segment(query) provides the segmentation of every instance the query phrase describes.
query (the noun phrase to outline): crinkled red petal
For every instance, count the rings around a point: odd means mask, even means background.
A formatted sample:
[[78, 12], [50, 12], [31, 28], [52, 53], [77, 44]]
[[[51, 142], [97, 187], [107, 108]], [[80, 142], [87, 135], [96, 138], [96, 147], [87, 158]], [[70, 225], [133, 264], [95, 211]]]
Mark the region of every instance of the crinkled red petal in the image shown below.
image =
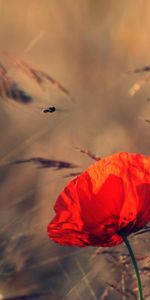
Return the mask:
[[52, 221], [48, 224], [48, 236], [61, 245], [84, 246], [90, 245], [93, 246], [114, 246], [122, 242], [121, 233], [129, 234], [141, 228], [150, 221], [150, 158], [139, 154], [119, 153], [96, 162], [78, 177], [72, 180], [58, 198], [54, 207], [56, 215]]

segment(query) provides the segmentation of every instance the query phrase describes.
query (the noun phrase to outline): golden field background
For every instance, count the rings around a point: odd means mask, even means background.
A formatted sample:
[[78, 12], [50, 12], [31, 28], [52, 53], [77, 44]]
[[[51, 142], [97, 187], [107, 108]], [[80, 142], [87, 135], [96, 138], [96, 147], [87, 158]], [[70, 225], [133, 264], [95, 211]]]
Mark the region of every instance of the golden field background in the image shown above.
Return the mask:
[[[47, 236], [47, 225], [53, 216], [53, 206], [58, 194], [72, 177], [67, 177], [71, 173], [80, 172], [91, 164], [92, 160], [84, 154], [80, 153], [75, 147], [86, 149], [102, 157], [121, 151], [135, 152], [149, 155], [150, 143], [150, 125], [143, 120], [150, 119], [150, 88], [149, 79], [132, 97], [130, 92], [131, 88], [135, 83], [144, 78], [145, 74], [131, 72], [138, 68], [149, 65], [150, 61], [150, 2], [146, 0], [121, 1], [117, 0], [42, 0], [0, 0], [0, 46], [1, 62], [6, 68], [12, 78], [18, 82], [34, 99], [33, 103], [24, 105], [9, 98], [1, 98], [0, 121], [1, 144], [0, 151], [0, 197], [1, 201], [0, 218], [1, 223], [0, 232], [0, 293], [3, 298], [35, 294], [35, 298], [55, 300], [59, 299], [76, 300], [96, 300], [125, 299], [124, 293], [125, 289], [134, 290], [137, 286], [132, 271], [133, 266], [129, 265], [130, 277], [123, 270], [120, 254], [127, 253], [123, 245], [114, 249], [119, 252], [118, 261], [113, 264], [110, 260], [111, 255], [94, 255], [96, 249], [88, 248], [83, 249], [62, 247], [49, 240]], [[49, 74], [60, 82], [76, 97], [74, 103], [63, 93], [51, 84], [45, 84], [43, 89], [33, 80], [14, 67], [13, 58], [25, 60], [28, 64]], [[49, 167], [41, 168], [35, 163], [9, 164], [13, 161], [41, 157], [45, 159], [63, 161], [77, 165], [77, 168], [56, 170]], [[140, 256], [149, 255], [149, 233], [131, 238], [136, 253]], [[144, 285], [145, 299], [150, 299], [149, 278], [148, 270], [144, 270], [142, 277]], [[50, 114], [42, 114], [41, 109], [51, 104], [63, 110]], [[108, 282], [116, 287], [116, 283], [121, 279], [117, 286], [122, 294], [105, 282]], [[129, 292], [128, 299], [137, 299], [133, 294]], [[44, 292], [48, 292], [47, 296], [39, 295]], [[140, 268], [144, 267], [143, 260]]]

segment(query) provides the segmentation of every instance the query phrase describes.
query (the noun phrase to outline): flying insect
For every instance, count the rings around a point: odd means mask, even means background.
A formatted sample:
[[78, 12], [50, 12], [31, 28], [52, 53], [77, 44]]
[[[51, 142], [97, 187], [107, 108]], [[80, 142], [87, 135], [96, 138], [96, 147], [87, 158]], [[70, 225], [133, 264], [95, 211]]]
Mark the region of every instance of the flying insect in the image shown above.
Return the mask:
[[49, 106], [49, 107], [42, 110], [44, 114], [45, 113], [52, 113], [56, 111], [56, 108], [53, 106]]

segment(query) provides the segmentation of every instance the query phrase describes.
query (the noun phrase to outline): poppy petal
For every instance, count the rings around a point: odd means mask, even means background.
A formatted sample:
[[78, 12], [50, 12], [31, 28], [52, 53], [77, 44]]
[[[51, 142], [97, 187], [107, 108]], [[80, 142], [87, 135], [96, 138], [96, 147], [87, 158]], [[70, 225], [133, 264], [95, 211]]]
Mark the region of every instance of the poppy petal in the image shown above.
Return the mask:
[[79, 197], [79, 202], [81, 211], [81, 215], [84, 222], [85, 227], [91, 228], [96, 227], [99, 223], [104, 223], [105, 219], [109, 218], [113, 220], [119, 218], [119, 214], [124, 201], [124, 195], [123, 184], [122, 179], [114, 175], [110, 174], [100, 188], [94, 193], [91, 179], [87, 173], [83, 173], [85, 174], [79, 178], [77, 185], [77, 190]]
[[135, 227], [138, 230], [144, 227], [150, 220], [150, 184], [146, 183], [137, 186], [137, 192], [139, 199], [138, 213], [136, 222]]
[[56, 242], [60, 243], [61, 245], [84, 246], [90, 245], [95, 246], [115, 246], [123, 241], [121, 234], [123, 233], [127, 235], [143, 227], [146, 223], [150, 221], [150, 157], [138, 154], [130, 154], [125, 152], [123, 153], [118, 153], [98, 161], [91, 166], [84, 172], [69, 183], [58, 198], [54, 207], [56, 215], [52, 221], [48, 224], [48, 235]]
[[88, 243], [88, 239], [87, 235], [88, 234], [83, 232], [83, 223], [80, 216], [80, 208], [76, 191], [76, 183], [78, 179], [78, 177], [71, 181], [65, 189], [60, 195], [57, 200], [55, 205], [54, 208], [56, 215], [53, 220], [49, 223], [48, 228], [48, 233], [49, 237], [53, 239], [54, 241], [59, 243], [62, 245], [69, 245], [76, 246], [74, 245], [82, 246], [86, 245]]

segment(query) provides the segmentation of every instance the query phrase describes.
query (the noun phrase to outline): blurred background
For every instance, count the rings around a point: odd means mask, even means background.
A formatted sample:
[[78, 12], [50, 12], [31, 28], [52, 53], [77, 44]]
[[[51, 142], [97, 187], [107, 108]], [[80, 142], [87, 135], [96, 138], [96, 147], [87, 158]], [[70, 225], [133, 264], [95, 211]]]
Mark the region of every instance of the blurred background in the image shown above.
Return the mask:
[[[124, 245], [108, 249], [94, 249], [89, 247], [85, 249], [62, 247], [52, 242], [47, 236], [47, 225], [54, 215], [53, 206], [58, 195], [70, 179], [93, 163], [92, 159], [77, 149], [87, 149], [98, 156], [103, 157], [122, 151], [141, 153], [149, 156], [150, 142], [150, 74], [140, 69], [150, 64], [150, 4], [148, 0], [125, 1], [115, 0], [63, 0], [59, 1], [51, 0], [0, 0], [0, 39], [1, 43], [0, 54], [0, 135], [1, 139], [0, 156], [0, 197], [1, 201], [0, 218], [0, 299], [45, 299], [90, 300], [137, 299], [136, 280]], [[144, 288], [145, 299], [150, 299], [149, 271], [150, 267], [148, 233], [130, 238], [139, 260]], [[41, 111], [49, 106], [56, 106], [56, 112], [45, 114]], [[51, 80], [41, 79], [38, 70], [52, 76]], [[74, 96], [73, 101], [69, 93]]]

